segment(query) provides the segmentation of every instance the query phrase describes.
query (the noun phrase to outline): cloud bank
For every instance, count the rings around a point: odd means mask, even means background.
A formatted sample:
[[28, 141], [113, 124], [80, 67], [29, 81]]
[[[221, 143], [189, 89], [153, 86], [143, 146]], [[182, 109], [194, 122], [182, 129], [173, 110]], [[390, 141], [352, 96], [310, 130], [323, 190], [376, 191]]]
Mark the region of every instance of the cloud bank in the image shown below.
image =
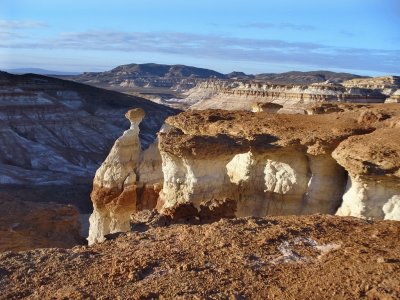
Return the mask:
[[[291, 42], [274, 39], [259, 39], [176, 32], [135, 32], [113, 31], [91, 31], [63, 33], [56, 36], [34, 40], [21, 36], [10, 37], [5, 30], [2, 34], [9, 38], [0, 40], [0, 48], [11, 49], [52, 49], [57, 50], [70, 49], [80, 51], [97, 50], [101, 51], [137, 53], [154, 53], [178, 55], [189, 57], [205, 59], [216, 59], [226, 61], [234, 61], [268, 63], [302, 66], [309, 68], [324, 69], [331, 69], [362, 70], [374, 72], [399, 73], [400, 57], [400, 50], [388, 50], [336, 47], [322, 44], [305, 42]], [[9, 22], [3, 23], [10, 29], [18, 29], [35, 26], [46, 26], [39, 22], [26, 22]], [[312, 30], [312, 28], [298, 26], [297, 30]], [[276, 26], [283, 26], [289, 27], [293, 25], [284, 23]], [[269, 24], [254, 24], [251, 26], [269, 26]]]

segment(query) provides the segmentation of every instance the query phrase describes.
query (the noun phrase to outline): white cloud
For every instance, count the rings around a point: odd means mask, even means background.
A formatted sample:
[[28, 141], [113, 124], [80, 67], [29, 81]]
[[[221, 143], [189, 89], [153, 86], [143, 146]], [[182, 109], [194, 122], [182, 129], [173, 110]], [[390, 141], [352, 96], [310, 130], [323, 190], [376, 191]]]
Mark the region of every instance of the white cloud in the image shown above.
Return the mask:
[[25, 29], [40, 28], [45, 27], [48, 25], [45, 23], [40, 21], [24, 20], [0, 20], [0, 30], [4, 31], [5, 30], [14, 30]]
[[86, 32], [76, 32], [64, 33], [50, 38], [34, 41], [22, 38], [7, 42], [0, 40], [0, 48], [19, 49], [52, 49], [57, 50], [70, 49], [82, 51], [96, 50], [103, 51], [117, 51], [129, 53], [154, 53], [205, 59], [213, 59], [227, 61], [241, 61], [265, 63], [277, 63], [311, 67], [319, 69], [333, 69], [362, 70], [397, 74], [400, 63], [400, 50], [391, 50], [371, 49], [336, 47], [322, 44], [303, 42], [289, 42], [284, 40], [243, 38], [174, 32], [134, 32], [112, 31], [88, 31]]

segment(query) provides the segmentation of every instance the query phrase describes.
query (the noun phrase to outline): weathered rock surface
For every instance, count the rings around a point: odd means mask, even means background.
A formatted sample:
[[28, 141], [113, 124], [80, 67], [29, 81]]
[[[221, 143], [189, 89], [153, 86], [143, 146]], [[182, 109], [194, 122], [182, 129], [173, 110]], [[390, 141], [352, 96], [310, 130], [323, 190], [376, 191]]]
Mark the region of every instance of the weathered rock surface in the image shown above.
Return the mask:
[[395, 128], [381, 128], [369, 134], [360, 136], [354, 136], [341, 143], [333, 153], [333, 157], [348, 171], [349, 175], [348, 183], [343, 198], [343, 202], [337, 213], [338, 215], [364, 217], [370, 217], [396, 220], [400, 220], [400, 127]]
[[398, 89], [388, 98], [387, 98], [385, 102], [388, 103], [400, 103], [400, 89]]
[[292, 111], [295, 113], [305, 113], [302, 109], [305, 105], [323, 102], [351, 102], [374, 103], [382, 103], [392, 92], [383, 93], [384, 87], [379, 85], [371, 88], [352, 86], [347, 87], [340, 84], [327, 82], [323, 83], [312, 83], [308, 85], [292, 84], [275, 84], [263, 81], [227, 81], [208, 80], [208, 81], [199, 83], [196, 87], [190, 90], [186, 94], [186, 101], [191, 104], [190, 109], [211, 109], [252, 110], [252, 104], [256, 102], [263, 103], [269, 103], [281, 105], [287, 110], [281, 111], [285, 113]]
[[358, 123], [355, 118], [343, 117], [339, 120], [329, 115], [303, 116], [299, 115], [277, 115], [265, 113], [235, 112], [208, 110], [210, 111], [186, 112], [167, 120], [168, 124], [177, 129], [159, 135], [160, 141], [160, 150], [163, 161], [164, 184], [160, 197], [164, 209], [186, 202], [193, 202], [197, 208], [203, 202], [213, 198], [218, 199], [228, 198], [237, 200], [237, 216], [281, 214], [296, 214], [322, 212], [327, 213], [334, 213], [340, 204], [346, 178], [345, 172], [329, 154], [343, 140], [352, 135], [370, 132], [372, 128]]
[[344, 81], [342, 84], [343, 86], [351, 88], [361, 88], [374, 89], [378, 89], [382, 90], [386, 94], [390, 94], [395, 90], [399, 88], [400, 84], [400, 76], [381, 76], [383, 77], [363, 78], [356, 78]]
[[90, 218], [90, 230], [88, 240], [90, 244], [103, 241], [106, 234], [130, 230], [130, 214], [136, 210], [136, 187], [135, 185], [137, 178], [136, 170], [138, 166], [141, 147], [139, 137], [139, 124], [144, 117], [144, 111], [140, 109], [134, 109], [128, 111], [125, 116], [131, 123], [130, 129], [126, 130], [116, 141], [108, 156], [96, 173], [93, 183], [93, 190], [91, 196], [93, 203], [94, 210]]
[[0, 299], [30, 298], [35, 299], [99, 299], [103, 298], [142, 299], [301, 299], [399, 299], [400, 293], [400, 222], [363, 220], [347, 217], [315, 215], [222, 220], [208, 225], [172, 225], [168, 227], [154, 227], [143, 224], [137, 226], [138, 231], [112, 236], [106, 242], [89, 247], [75, 247], [71, 249], [41, 249], [25, 252], [8, 252], [0, 254]]
[[93, 183], [93, 190], [91, 194], [94, 209], [90, 219], [90, 230], [88, 240], [90, 244], [103, 241], [105, 235], [116, 232], [127, 231], [130, 229], [130, 221], [132, 213], [146, 209], [152, 209], [156, 207], [159, 193], [162, 187], [163, 179], [163, 175], [161, 169], [161, 157], [158, 148], [158, 140], [151, 144], [149, 148], [142, 152], [139, 137], [139, 124], [145, 116], [144, 110], [138, 109], [134, 109], [127, 112], [126, 117], [131, 123], [130, 129], [126, 130], [121, 137], [118, 138], [106, 159], [96, 173]]
[[85, 239], [80, 235], [81, 225], [79, 221], [79, 213], [75, 207], [52, 203], [17, 201], [0, 199], [0, 235], [0, 252], [7, 251], [19, 251], [28, 250], [36, 248], [52, 248], [56, 247], [65, 248], [69, 248], [81, 244], [85, 244]]
[[[11, 201], [17, 206], [26, 201], [74, 204], [82, 214], [91, 212], [90, 193], [94, 173], [106, 156], [115, 140], [126, 126], [128, 122], [122, 117], [129, 108], [138, 107], [147, 112], [147, 116], [141, 124], [140, 141], [144, 148], [152, 143], [165, 118], [177, 111], [141, 98], [130, 96], [64, 80], [31, 74], [23, 75], [13, 75], [0, 71], [0, 199]], [[62, 242], [52, 244], [35, 229], [36, 220], [26, 219], [24, 236], [29, 236], [26, 243], [33, 239], [44, 240], [37, 245], [63, 246]], [[49, 220], [63, 214], [61, 209], [49, 210], [48, 214], [54, 213], [54, 216], [46, 216]], [[11, 240], [9, 246], [4, 239], [2, 246], [6, 248], [13, 247]], [[16, 220], [8, 219], [11, 223], [5, 227], [11, 226]], [[44, 228], [44, 234], [49, 231]]]
[[[98, 215], [90, 228], [97, 238], [89, 237], [90, 243], [103, 240], [105, 234], [129, 230], [129, 219], [131, 214], [144, 209], [155, 209], [173, 218], [201, 218], [202, 212], [220, 214], [219, 210], [205, 209], [211, 199], [220, 204], [228, 199], [236, 204], [226, 207], [235, 217], [324, 213], [400, 220], [398, 204], [399, 189], [398, 172], [400, 166], [399, 151], [397, 143], [400, 121], [400, 107], [396, 104], [367, 105], [337, 104], [330, 103], [312, 107], [310, 115], [290, 115], [261, 112], [214, 110], [188, 111], [167, 119], [165, 128], [158, 134], [158, 149], [155, 143], [140, 156], [134, 142], [126, 147], [126, 155], [134, 155], [134, 160], [121, 159], [120, 150], [113, 149], [103, 166], [96, 174], [111, 173], [116, 164], [118, 169], [127, 168], [123, 176], [117, 176], [114, 192], [106, 192], [96, 187], [101, 186], [96, 176], [92, 197], [96, 214], [99, 203], [111, 206], [106, 211], [121, 210], [111, 222], [103, 215]], [[368, 176], [371, 187], [363, 188], [364, 180]], [[364, 174], [364, 170], [370, 170], [373, 174]], [[123, 226], [113, 226], [122, 222]], [[116, 147], [121, 147], [117, 140]], [[126, 185], [126, 178], [131, 178]], [[102, 229], [105, 223], [107, 230]]]
[[176, 112], [171, 109], [151, 102], [144, 99], [99, 89], [93, 87], [48, 77], [36, 75], [13, 75], [2, 72], [0, 78], [0, 184], [69, 185], [90, 181], [98, 167], [104, 159], [113, 143], [127, 124], [122, 117], [128, 109], [134, 107], [140, 107], [149, 114], [142, 123], [140, 136], [144, 147], [150, 144], [167, 116]]

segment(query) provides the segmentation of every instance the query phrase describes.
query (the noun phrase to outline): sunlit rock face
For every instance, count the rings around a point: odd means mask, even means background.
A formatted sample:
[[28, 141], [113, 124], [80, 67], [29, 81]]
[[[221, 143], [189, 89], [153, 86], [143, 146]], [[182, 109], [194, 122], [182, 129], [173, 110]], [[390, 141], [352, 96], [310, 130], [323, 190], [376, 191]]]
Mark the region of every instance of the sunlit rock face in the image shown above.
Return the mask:
[[354, 134], [360, 134], [372, 130], [368, 125], [357, 122], [358, 114], [349, 113], [340, 117], [327, 115], [311, 116], [289, 116], [264, 113], [234, 112], [208, 110], [183, 113], [166, 121], [175, 129], [159, 135], [164, 177], [163, 189], [160, 194], [160, 201], [163, 205], [161, 211], [182, 203], [192, 202], [197, 208], [208, 199], [234, 199], [237, 203], [236, 216], [255, 216], [318, 213], [335, 213], [341, 202], [347, 179], [346, 171], [332, 158], [331, 153], [340, 141]]
[[93, 183], [93, 190], [91, 196], [93, 204], [94, 210], [90, 218], [90, 228], [88, 240], [90, 244], [103, 241], [105, 234], [130, 230], [130, 214], [136, 210], [136, 185], [137, 177], [136, 170], [138, 166], [141, 147], [139, 137], [139, 129], [138, 127], [144, 116], [144, 111], [141, 109], [134, 109], [126, 112], [126, 117], [131, 123], [130, 129], [126, 130], [116, 141], [108, 156], [96, 173]]
[[[337, 215], [363, 217], [369, 217], [396, 220], [400, 220], [399, 200], [400, 198], [400, 146], [399, 142], [400, 134], [400, 129], [397, 127], [379, 129], [370, 134], [356, 137], [351, 137], [340, 144], [333, 154], [336, 160], [348, 171], [349, 175], [346, 191], [343, 197], [343, 202], [337, 213]], [[387, 123], [391, 125], [398, 124], [391, 122]]]
[[96, 173], [93, 183], [93, 190], [91, 194], [91, 198], [93, 203], [93, 212], [90, 218], [90, 227], [88, 240], [90, 244], [103, 241], [105, 235], [112, 233], [127, 231], [130, 229], [130, 221], [131, 215], [135, 212], [147, 209], [155, 209], [163, 182], [163, 175], [161, 167], [161, 157], [158, 147], [158, 138], [145, 150], [141, 151], [139, 135], [139, 125], [145, 115], [143, 109], [132, 109], [126, 113], [126, 117], [131, 123], [130, 129], [126, 130], [121, 137], [118, 138], [106, 159]]
[[397, 89], [390, 97], [386, 99], [385, 103], [400, 103], [400, 89]]
[[[103, 240], [105, 234], [129, 230], [130, 214], [141, 210], [156, 208], [159, 212], [173, 218], [192, 217], [201, 218], [202, 214], [219, 214], [226, 207], [230, 217], [324, 213], [399, 220], [399, 151], [397, 143], [400, 125], [400, 108], [392, 103], [378, 106], [362, 105], [314, 108], [319, 113], [311, 115], [289, 115], [260, 112], [212, 110], [190, 111], [168, 118], [155, 143], [140, 154], [136, 128], [138, 120], [134, 121], [132, 126], [120, 139], [128, 143], [116, 142], [109, 156], [96, 174], [92, 196], [95, 210], [91, 218], [91, 228], [90, 243]], [[206, 216], [215, 221], [215, 216]]]
[[[389, 90], [386, 85], [382, 84], [374, 85], [370, 87], [367, 85], [358, 86], [354, 85], [343, 86], [342, 84], [329, 82], [304, 84], [276, 84], [260, 81], [211, 81], [202, 82], [186, 93], [187, 101], [191, 104], [190, 109], [225, 109], [236, 110], [240, 109], [258, 111], [262, 111], [284, 113], [298, 113], [305, 114], [304, 106], [317, 103], [326, 102], [348, 102], [371, 103], [383, 103], [394, 91], [395, 82]], [[259, 104], [256, 107], [252, 104], [256, 102]]]
[[236, 216], [256, 216], [319, 213], [334, 213], [341, 202], [341, 198], [345, 181], [345, 172], [330, 155], [312, 155], [293, 149], [283, 149], [278, 152], [267, 149], [261, 153], [251, 151], [235, 154], [209, 157], [187, 156], [180, 157], [161, 150], [163, 161], [164, 185], [159, 198], [163, 204], [161, 211], [166, 208], [170, 208], [183, 203], [189, 202], [198, 207], [209, 199], [234, 199], [237, 203]]
[[398, 76], [380, 76], [382, 77], [362, 78], [356, 78], [348, 80], [342, 82], [342, 85], [349, 88], [362, 88], [375, 89], [379, 89], [385, 92], [385, 94], [389, 94], [392, 90], [398, 88], [400, 85], [400, 77]]

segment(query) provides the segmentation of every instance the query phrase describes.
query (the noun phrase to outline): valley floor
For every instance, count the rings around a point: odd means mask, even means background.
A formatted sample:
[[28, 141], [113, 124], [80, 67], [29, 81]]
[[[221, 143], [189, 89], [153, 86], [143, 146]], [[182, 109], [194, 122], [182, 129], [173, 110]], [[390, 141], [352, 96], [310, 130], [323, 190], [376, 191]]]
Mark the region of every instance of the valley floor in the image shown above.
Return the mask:
[[322, 215], [227, 219], [204, 225], [174, 224], [167, 226], [156, 226], [145, 223], [136, 223], [131, 232], [111, 236], [103, 243], [92, 246], [77, 246], [71, 249], [39, 249], [23, 252], [6, 252], [0, 254], [0, 299], [32, 298], [36, 299], [258, 299], [356, 299], [364, 297], [368, 299], [400, 299], [400, 222], [390, 221], [372, 221], [353, 218]]

